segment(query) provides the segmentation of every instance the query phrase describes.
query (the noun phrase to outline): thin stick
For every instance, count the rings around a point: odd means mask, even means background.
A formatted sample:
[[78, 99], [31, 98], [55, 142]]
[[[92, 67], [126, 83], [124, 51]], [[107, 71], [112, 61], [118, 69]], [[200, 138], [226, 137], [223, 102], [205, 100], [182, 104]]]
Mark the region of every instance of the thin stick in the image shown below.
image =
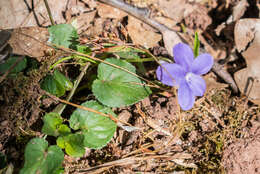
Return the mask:
[[[72, 89], [66, 99], [66, 101], [70, 101], [76, 90], [78, 86], [86, 72], [90, 64], [88, 61], [78, 77]], [[62, 103], [61, 102], [58, 106], [57, 105], [53, 111], [54, 112], [55, 112], [61, 115], [65, 108], [66, 108], [66, 104]]]
[[51, 11], [47, 0], [44, 0], [44, 1], [48, 14], [49, 17], [52, 25], [55, 25], [55, 23], [53, 19]]
[[221, 65], [217, 62], [215, 61], [212, 68], [212, 71], [220, 77], [227, 83], [228, 83], [235, 93], [237, 93], [238, 92], [238, 88], [234, 80], [230, 74], [224, 69], [222, 65]]
[[[102, 116], [110, 118], [112, 120], [117, 123], [119, 122], [125, 124], [123, 125], [127, 125], [133, 127], [132, 125], [117, 118], [110, 114], [106, 114], [98, 111], [91, 108], [90, 108], [80, 105], [75, 104], [65, 100], [59, 98], [55, 96], [50, 94], [47, 92], [43, 90], [42, 91], [42, 92], [54, 100], [61, 102], [65, 104], [70, 105], [77, 108], [87, 111], [98, 114]], [[137, 128], [140, 129], [142, 128]]]
[[170, 30], [168, 27], [150, 18], [150, 13], [148, 9], [146, 8], [140, 8], [134, 7], [128, 4], [121, 0], [99, 0], [99, 1], [109, 5], [117, 8], [124, 11], [129, 14], [135, 17], [149, 25], [158, 30], [161, 32], [168, 30]]

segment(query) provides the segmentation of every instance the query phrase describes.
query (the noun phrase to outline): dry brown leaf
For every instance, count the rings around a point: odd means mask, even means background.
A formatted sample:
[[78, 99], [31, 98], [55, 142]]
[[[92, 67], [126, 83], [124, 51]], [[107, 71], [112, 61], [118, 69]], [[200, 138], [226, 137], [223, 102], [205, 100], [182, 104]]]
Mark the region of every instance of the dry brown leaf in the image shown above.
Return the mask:
[[183, 0], [175, 0], [169, 1], [163, 0], [158, 0], [158, 2], [157, 3], [159, 8], [162, 9], [163, 12], [165, 16], [171, 18], [176, 22], [178, 23], [182, 21], [184, 18], [186, 16], [192, 12], [194, 8], [192, 5]]
[[92, 10], [97, 7], [97, 1], [95, 0], [82, 0], [83, 2], [87, 4], [90, 9], [91, 10]]
[[218, 90], [223, 89], [229, 86], [227, 85], [229, 84], [224, 83], [220, 83], [216, 81], [216, 77], [213, 76], [216, 76], [212, 73], [208, 73], [210, 74], [207, 74], [204, 78], [206, 82], [206, 87], [207, 85], [206, 91], [209, 92], [213, 90], [214, 89], [220, 89]]
[[236, 47], [239, 52], [244, 51], [250, 42], [254, 39], [255, 35], [255, 30], [254, 32], [255, 26], [255, 22], [259, 21], [256, 19], [242, 19], [238, 21], [235, 26], [234, 37], [235, 35], [235, 41]]
[[44, 56], [44, 53], [50, 48], [45, 45], [48, 39], [48, 33], [47, 28], [33, 27], [28, 27], [30, 28], [25, 28], [15, 29], [12, 34], [11, 39], [10, 37], [9, 43], [13, 49], [13, 53], [16, 54], [23, 55], [27, 55], [33, 57], [39, 57]]
[[133, 17], [129, 16], [127, 28], [129, 34], [134, 44], [138, 44], [143, 46], [146, 48], [150, 48], [156, 46], [158, 42], [162, 39], [162, 36], [160, 34], [156, 33], [151, 29], [150, 30], [144, 29], [148, 27], [146, 24], [140, 22], [140, 21]]
[[126, 16], [127, 16], [127, 12], [126, 14], [125, 12], [118, 9], [102, 3], [98, 3], [100, 4], [97, 6], [98, 14], [101, 16], [99, 17], [106, 18], [113, 18], [120, 19]]
[[[0, 23], [0, 29], [7, 29], [24, 27], [41, 26], [47, 26], [51, 25], [48, 13], [47, 12], [45, 4], [43, 0], [29, 0], [25, 1], [17, 0], [0, 0], [0, 7], [5, 7], [0, 9], [0, 14], [1, 18]], [[85, 3], [77, 0], [70, 0], [68, 3], [68, 0], [60, 0], [56, 1], [50, 0], [48, 2], [52, 15], [53, 19], [56, 24], [65, 23], [64, 12], [68, 18], [90, 10], [85, 6]], [[33, 6], [32, 4], [33, 1]]]
[[106, 19], [102, 18], [95, 18], [93, 23], [94, 24], [90, 26], [84, 33], [86, 35], [93, 37], [100, 36], [98, 35], [102, 34], [103, 30], [103, 25]]
[[247, 0], [240, 0], [242, 1], [238, 1], [236, 5], [233, 7], [232, 12], [232, 13], [225, 22], [221, 23], [215, 30], [216, 34], [219, 36], [221, 34], [222, 30], [226, 28], [227, 26], [227, 24], [231, 24], [231, 23], [236, 21], [240, 19], [244, 14], [248, 6], [248, 4]]
[[[91, 11], [93, 12], [83, 13], [81, 14], [75, 18], [72, 19], [71, 22], [72, 20], [75, 25], [73, 25], [76, 29], [78, 33], [83, 33], [81, 32], [88, 30], [86, 29], [90, 28], [90, 23], [93, 22], [94, 18], [96, 14], [96, 11]], [[77, 22], [74, 22], [75, 21]]]
[[198, 4], [196, 4], [195, 6], [194, 4], [192, 11], [190, 11], [190, 13], [185, 15], [184, 18], [185, 16], [184, 20], [187, 27], [192, 29], [196, 28], [197, 29], [201, 29], [202, 31], [206, 30], [207, 27], [212, 23], [212, 19], [211, 18], [208, 14], [208, 11], [206, 7], [202, 5]]
[[257, 104], [260, 104], [260, 67], [260, 56], [259, 52], [260, 48], [260, 19], [242, 19], [237, 22], [237, 23], [235, 27], [235, 40], [236, 46], [239, 51], [243, 51], [242, 54], [245, 59], [247, 64], [247, 68], [239, 71], [234, 74], [237, 85], [238, 86], [240, 91], [248, 96], [250, 100], [251, 100]]
[[[0, 3], [0, 7], [4, 7], [6, 8], [1, 8], [0, 13], [1, 18], [0, 23], [0, 28], [2, 29], [6, 29], [24, 27], [28, 27], [41, 25], [45, 26], [50, 25], [50, 22], [46, 8], [43, 0], [26, 1], [16, 0], [1, 0]], [[66, 3], [67, 0], [61, 0], [57, 1], [48, 1], [50, 8], [51, 9], [54, 21], [58, 23], [64, 23], [65, 21], [62, 12], [65, 11]], [[28, 8], [31, 10], [33, 1], [34, 7], [33, 11], [29, 11]], [[25, 3], [28, 2], [27, 4]]]
[[160, 23], [163, 24], [169, 28], [173, 29], [177, 27], [176, 26], [177, 22], [170, 18], [167, 18], [162, 16], [158, 16], [158, 17], [153, 18]]
[[173, 52], [172, 50], [174, 45], [178, 44], [178, 43], [182, 42], [180, 38], [176, 32], [170, 30], [166, 30], [162, 32], [164, 45], [168, 53], [173, 57]]

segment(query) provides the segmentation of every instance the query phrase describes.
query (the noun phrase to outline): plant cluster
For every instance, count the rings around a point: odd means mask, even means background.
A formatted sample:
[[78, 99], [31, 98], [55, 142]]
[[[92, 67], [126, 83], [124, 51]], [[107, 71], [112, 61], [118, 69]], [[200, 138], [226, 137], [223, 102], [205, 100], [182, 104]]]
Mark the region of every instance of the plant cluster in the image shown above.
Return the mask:
[[[140, 58], [139, 54], [148, 55], [147, 52], [137, 48], [122, 46], [116, 46], [112, 44], [108, 44], [105, 53], [99, 58], [93, 58], [90, 56], [92, 51], [89, 47], [78, 43], [78, 37], [77, 32], [73, 26], [68, 24], [52, 25], [48, 30], [50, 35], [49, 42], [55, 47], [62, 47], [72, 49], [81, 54], [74, 54], [60, 59], [50, 67], [51, 73], [44, 78], [41, 83], [41, 88], [53, 95], [57, 97], [61, 97], [65, 95], [67, 91], [71, 91], [77, 89], [78, 81], [73, 82], [58, 70], [54, 67], [63, 62], [72, 59], [83, 67], [90, 62], [97, 65], [97, 74], [91, 85], [91, 89], [96, 100], [89, 100], [82, 103], [69, 117], [69, 119], [64, 119], [61, 115], [64, 108], [45, 114], [43, 118], [42, 134], [46, 134], [44, 138], [33, 138], [27, 145], [25, 151], [25, 162], [20, 174], [37, 173], [56, 174], [63, 173], [62, 163], [64, 159], [64, 155], [63, 148], [67, 155], [74, 157], [82, 157], [85, 153], [85, 148], [98, 149], [104, 147], [112, 138], [117, 128], [118, 122], [117, 115], [111, 110], [114, 108], [129, 106], [149, 96], [152, 92], [145, 80], [136, 74], [136, 67], [129, 62], [135, 62], [138, 67], [144, 70], [143, 62], [156, 60], [152, 57], [146, 58]], [[192, 108], [196, 97], [204, 94], [206, 87], [205, 82], [201, 76], [209, 71], [213, 64], [213, 58], [208, 54], [203, 54], [199, 55], [199, 41], [196, 34], [194, 45], [194, 52], [188, 45], [181, 43], [177, 44], [173, 49], [175, 64], [170, 60], [160, 59], [156, 73], [158, 80], [167, 86], [178, 86], [178, 102], [183, 110], [188, 110]], [[56, 145], [49, 146], [46, 136], [51, 136], [56, 137]], [[13, 73], [23, 70], [25, 65], [21, 63], [21, 69], [13, 69]], [[0, 65], [7, 69], [11, 66], [12, 62], [7, 64]], [[119, 124], [128, 131], [132, 128]], [[113, 53], [117, 58], [113, 57], [108, 53]], [[162, 85], [159, 81], [157, 84]], [[10, 61], [15, 61], [11, 58]]]

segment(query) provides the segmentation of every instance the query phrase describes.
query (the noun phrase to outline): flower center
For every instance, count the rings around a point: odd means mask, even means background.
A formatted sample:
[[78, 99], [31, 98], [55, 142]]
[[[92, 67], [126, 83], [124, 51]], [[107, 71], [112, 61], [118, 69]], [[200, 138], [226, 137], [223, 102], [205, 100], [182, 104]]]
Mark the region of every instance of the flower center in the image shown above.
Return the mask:
[[192, 77], [192, 73], [190, 72], [186, 74], [185, 78], [187, 82], [190, 82]]

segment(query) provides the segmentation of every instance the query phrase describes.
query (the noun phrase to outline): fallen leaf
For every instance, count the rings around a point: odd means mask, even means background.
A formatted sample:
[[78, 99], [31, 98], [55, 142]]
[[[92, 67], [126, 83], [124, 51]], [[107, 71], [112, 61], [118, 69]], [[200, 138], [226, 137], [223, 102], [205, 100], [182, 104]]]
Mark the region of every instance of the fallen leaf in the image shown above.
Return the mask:
[[175, 31], [167, 30], [163, 31], [162, 32], [164, 45], [168, 53], [173, 57], [173, 52], [172, 50], [174, 45], [178, 44], [178, 43], [182, 42], [182, 41], [179, 36]]
[[128, 21], [127, 29], [130, 36], [134, 44], [138, 44], [143, 46], [146, 48], [150, 48], [156, 46], [158, 42], [162, 39], [162, 36], [151, 29], [144, 29], [148, 27], [146, 24], [140, 22], [140, 21], [133, 17], [129, 16]]
[[235, 26], [234, 37], [235, 35], [235, 41], [236, 47], [239, 52], [244, 51], [248, 45], [254, 38], [255, 33], [254, 30], [255, 26], [255, 22], [259, 20], [256, 19], [242, 19], [237, 22]]
[[51, 48], [46, 45], [49, 36], [47, 28], [33, 27], [27, 27], [29, 28], [24, 28], [14, 29], [14, 30], [10, 39], [9, 42], [8, 42], [13, 49], [13, 53], [16, 54], [23, 55], [27, 55], [31, 57], [39, 57], [44, 56], [45, 52]]
[[171, 18], [178, 23], [182, 21], [184, 18], [186, 16], [192, 12], [194, 8], [192, 5], [183, 0], [175, 0], [169, 1], [163, 0], [165, 1], [158, 0], [158, 2], [157, 3], [159, 8], [162, 9], [164, 15], [167, 17]]
[[[0, 1], [0, 7], [4, 7], [5, 8], [1, 8], [0, 13], [1, 18], [0, 23], [0, 28], [2, 29], [6, 29], [24, 27], [28, 27], [41, 25], [46, 26], [50, 25], [50, 21], [48, 15], [44, 2], [45, 1], [39, 0], [22, 1], [20, 0], [7, 0], [9, 1], [3, 0], [5, 1]], [[53, 13], [52, 15], [54, 20], [58, 23], [64, 23], [65, 21], [62, 12], [65, 11], [66, 5], [66, 1], [68, 0], [61, 0], [57, 1], [48, 1], [50, 8]]]
[[86, 4], [87, 4], [90, 9], [91, 10], [92, 10], [97, 7], [97, 1], [93, 0], [81, 0]]
[[81, 33], [91, 27], [90, 23], [94, 21], [94, 18], [96, 14], [96, 11], [92, 11], [87, 13], [82, 13], [78, 16], [75, 18], [74, 18], [71, 20], [73, 24], [76, 24], [74, 25], [73, 25], [77, 30], [78, 33]]
[[[227, 24], [230, 24], [240, 19], [244, 14], [246, 10], [249, 5], [247, 1], [248, 0], [240, 0], [242, 1], [238, 1], [236, 5], [233, 7], [232, 12], [232, 13], [225, 22], [221, 23], [215, 30], [216, 34], [219, 36], [224, 29], [227, 28]], [[232, 31], [233, 33], [233, 28]]]
[[204, 80], [205, 78], [206, 86], [207, 86], [206, 91], [209, 92], [213, 90], [214, 89], [220, 89], [218, 90], [223, 89], [229, 86], [227, 85], [229, 84], [217, 82], [216, 77], [213, 73], [208, 73], [210, 74], [205, 75]]
[[[25, 1], [17, 0], [0, 0], [0, 9], [1, 7], [0, 14], [1, 18], [0, 23], [0, 29], [8, 29], [24, 27], [43, 26], [47, 26], [51, 25], [49, 17], [45, 4], [43, 0], [29, 0]], [[66, 0], [62, 0], [54, 1], [49, 0], [48, 2], [52, 15], [54, 22], [57, 24], [65, 23], [64, 14], [74, 16], [85, 12], [90, 10], [86, 7], [84, 2], [81, 2], [77, 0], [70, 1]]]
[[113, 18], [120, 19], [126, 16], [127, 16], [127, 12], [126, 14], [125, 12], [118, 9], [102, 3], [98, 3], [100, 4], [97, 6], [98, 14], [101, 16], [99, 17], [106, 18]]
[[177, 22], [170, 18], [165, 17], [161, 16], [158, 16], [154, 18], [155, 20], [162, 24], [163, 24], [169, 28], [173, 29], [177, 27], [176, 26]]
[[185, 15], [184, 18], [185, 23], [188, 28], [195, 29], [201, 29], [202, 31], [206, 30], [207, 27], [212, 23], [212, 19], [211, 18], [208, 14], [208, 11], [206, 7], [202, 5], [198, 4], [196, 4], [195, 6], [194, 4], [192, 11], [190, 11], [190, 13]]
[[235, 42], [237, 49], [241, 52], [243, 57], [244, 57], [248, 67], [239, 71], [234, 74], [236, 83], [239, 88], [240, 91], [248, 96], [250, 100], [257, 104], [260, 104], [260, 89], [259, 91], [260, 85], [260, 56], [259, 52], [260, 48], [260, 19], [241, 19], [236, 23], [235, 30], [234, 35], [235, 33]]
[[259, 77], [259, 73], [258, 71], [258, 76], [255, 76], [255, 73], [252, 72], [251, 68], [245, 68], [247, 69], [243, 69], [235, 73], [235, 80], [240, 91], [246, 95], [251, 101], [259, 105], [260, 105], [260, 90], [259, 92], [260, 86]]
[[82, 34], [92, 37], [96, 37], [102, 34], [103, 30], [103, 25], [106, 19], [102, 18], [95, 18], [92, 25]]

